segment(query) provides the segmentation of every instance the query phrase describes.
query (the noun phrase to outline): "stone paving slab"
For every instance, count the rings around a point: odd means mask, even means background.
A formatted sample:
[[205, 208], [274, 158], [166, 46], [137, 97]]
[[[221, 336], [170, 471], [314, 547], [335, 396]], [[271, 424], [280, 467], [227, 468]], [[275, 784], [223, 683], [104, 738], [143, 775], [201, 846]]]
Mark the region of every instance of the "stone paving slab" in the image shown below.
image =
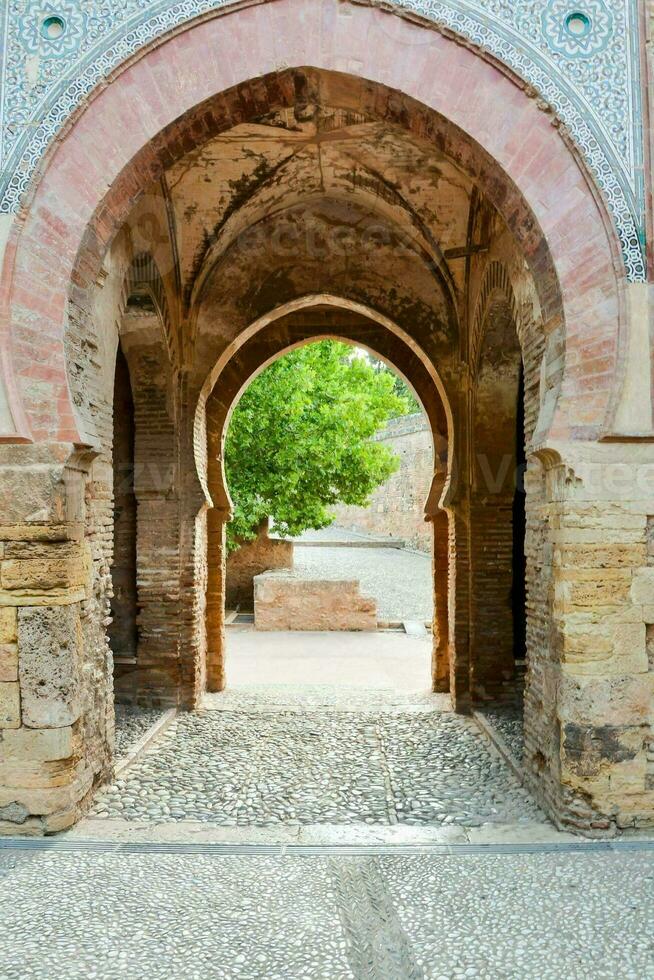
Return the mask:
[[194, 854], [0, 852], [0, 906], [3, 910], [0, 938], [0, 980], [60, 978], [67, 980], [164, 980], [217, 978], [251, 980], [447, 980], [470, 977], [491, 980], [637, 980], [654, 975], [654, 857], [653, 853], [486, 855], [422, 857], [219, 857]]
[[173, 822], [190, 820], [227, 826], [259, 826], [319, 824], [422, 825], [477, 827], [489, 822], [518, 824], [546, 819], [471, 720], [440, 710], [396, 711], [349, 711], [273, 707], [267, 712], [260, 703], [255, 711], [242, 704], [238, 710], [208, 710], [179, 716], [159, 739], [115, 783], [99, 793], [90, 813], [98, 817]]

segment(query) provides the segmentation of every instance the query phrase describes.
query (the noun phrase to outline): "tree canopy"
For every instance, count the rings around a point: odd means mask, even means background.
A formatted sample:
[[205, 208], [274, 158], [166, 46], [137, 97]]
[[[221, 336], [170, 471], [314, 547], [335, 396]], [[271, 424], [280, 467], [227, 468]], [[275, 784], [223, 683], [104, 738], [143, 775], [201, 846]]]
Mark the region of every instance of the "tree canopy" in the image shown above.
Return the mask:
[[366, 506], [372, 492], [396, 470], [400, 462], [387, 446], [370, 439], [390, 419], [416, 409], [407, 389], [396, 385], [396, 375], [367, 356], [359, 356], [351, 346], [338, 341], [323, 340], [300, 347], [277, 359], [252, 381], [238, 402], [231, 417], [225, 445], [225, 470], [235, 512], [228, 529], [228, 545], [232, 551], [240, 541], [253, 539], [264, 518], [271, 518], [280, 534], [295, 536], [307, 529], [325, 527], [334, 519], [329, 509], [338, 503]]

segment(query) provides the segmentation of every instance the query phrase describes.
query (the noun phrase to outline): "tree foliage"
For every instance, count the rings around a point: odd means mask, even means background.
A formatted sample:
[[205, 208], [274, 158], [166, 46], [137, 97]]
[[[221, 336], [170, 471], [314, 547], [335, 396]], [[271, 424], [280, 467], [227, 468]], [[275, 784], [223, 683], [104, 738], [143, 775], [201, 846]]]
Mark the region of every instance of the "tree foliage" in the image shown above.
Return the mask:
[[231, 550], [241, 541], [254, 538], [263, 519], [271, 517], [278, 533], [294, 536], [309, 528], [321, 528], [332, 522], [331, 507], [338, 503], [366, 506], [372, 491], [396, 470], [400, 462], [387, 447], [370, 439], [391, 417], [406, 414], [413, 407], [402, 391], [396, 390], [396, 376], [387, 370], [379, 371], [369, 357], [355, 356], [351, 346], [327, 339], [297, 348], [272, 363], [247, 387], [232, 414], [225, 445], [226, 476], [234, 507], [234, 517], [228, 528], [228, 544]]
[[400, 415], [411, 414], [421, 412], [422, 408], [416, 397], [403, 378], [391, 371], [384, 362], [371, 356], [370, 360], [374, 368], [377, 373], [384, 374], [389, 374], [393, 380], [393, 390], [399, 397], [401, 410], [391, 417], [396, 417]]

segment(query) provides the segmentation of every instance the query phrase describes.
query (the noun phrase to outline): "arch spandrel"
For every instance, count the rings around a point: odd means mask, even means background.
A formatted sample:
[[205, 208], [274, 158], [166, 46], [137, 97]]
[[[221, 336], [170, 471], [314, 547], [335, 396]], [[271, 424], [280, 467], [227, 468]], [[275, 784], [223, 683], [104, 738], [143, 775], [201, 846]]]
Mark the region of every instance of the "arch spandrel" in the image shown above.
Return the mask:
[[[644, 278], [643, 251], [639, 238], [644, 227], [644, 196], [639, 174], [642, 111], [638, 44], [629, 43], [643, 29], [638, 0], [620, 0], [609, 7], [601, 0], [586, 0], [592, 30], [579, 37], [566, 28], [566, 6], [557, 0], [548, 0], [537, 13], [529, 0], [503, 0], [486, 9], [487, 0], [441, 0], [437, 3], [420, 0], [405, 0], [400, 4], [387, 4], [380, 42], [391, 58], [403, 48], [415, 55], [425, 40], [400, 18], [407, 18], [459, 39], [500, 65], [536, 93], [566, 128], [602, 188], [620, 230], [629, 279]], [[177, 30], [185, 31], [195, 19], [225, 17], [236, 5], [229, 0], [186, 0], [182, 4], [167, 0], [155, 0], [145, 8], [136, 0], [125, 0], [118, 10], [106, 6], [94, 13], [93, 29], [89, 31], [85, 11], [68, 9], [68, 30], [54, 43], [39, 33], [38, 9], [23, 0], [9, 0], [5, 6], [6, 28], [2, 33], [6, 49], [0, 63], [13, 69], [4, 77], [4, 119], [0, 118], [0, 156], [6, 163], [1, 180], [0, 211], [14, 211], [54, 139], [109, 73], [120, 72], [133, 60]], [[358, 8], [341, 3], [329, 19], [345, 40], [364, 25]], [[40, 86], [29, 84], [29, 61], [37, 56], [46, 69]], [[313, 6], [316, 24], [329, 15]], [[306, 46], [316, 40], [305, 33], [302, 39]], [[274, 13], [267, 18], [271, 30], [276, 19]]]
[[[39, 185], [17, 245], [13, 297], [10, 333], [15, 338], [41, 309], [41, 324], [51, 347], [53, 403], [62, 406], [60, 421], [54, 418], [38, 431], [78, 442], [84, 438], [63, 407], [69, 399], [62, 372], [56, 365], [61, 359], [60, 337], [65, 320], [65, 303], [45, 303], [45, 298], [68, 282], [72, 273], [71, 255], [85, 249], [91, 264], [138, 193], [137, 173], [153, 175], [181, 148], [179, 124], [165, 128], [165, 116], [179, 118], [195, 96], [206, 93], [206, 71], [193, 97], [185, 62], [192, 60], [193, 44], [206, 45], [208, 35], [218, 31], [225, 41], [233, 20], [226, 18], [189, 29], [183, 45], [177, 37], [168, 41], [170, 59], [163, 63], [156, 54], [146, 55], [119, 76], [83, 114], [53, 158]], [[616, 276], [614, 243], [597, 201], [575, 159], [543, 113], [512, 82], [487, 63], [439, 35], [431, 35], [420, 57], [447, 57], [450, 70], [439, 81], [439, 91], [430, 90], [429, 101], [458, 118], [486, 147], [485, 155], [463, 139], [458, 129], [433, 131], [434, 120], [424, 108], [415, 122], [449, 152], [457, 140], [459, 165], [473, 172], [477, 181], [496, 196], [495, 204], [504, 208], [534, 270], [544, 309], [555, 322], [557, 295], [579, 324], [587, 320], [595, 332], [617, 346], [620, 300]], [[413, 71], [404, 63], [374, 66], [374, 43], [362, 50], [362, 72], [379, 73], [398, 88], [425, 97]], [[122, 145], [116, 138], [123, 95], [143, 89], [145, 102], [150, 92], [158, 107], [134, 123]], [[575, 194], [574, 215], [568, 214], [572, 235], [562, 236], [560, 230], [568, 212], [554, 213], [550, 203], [563, 179]], [[403, 98], [362, 81], [360, 92], [372, 99], [379, 110], [392, 111]], [[460, 105], [463, 77], [470, 83], [478, 73], [484, 85], [474, 107]], [[548, 167], [540, 166], [540, 185], [532, 157], [520, 153], [528, 134], [548, 157]], [[104, 195], [113, 170], [117, 179], [94, 217], [92, 235], [87, 230], [93, 192]], [[229, 118], [212, 119], [206, 106], [203, 117], [196, 120], [195, 138], [206, 138], [208, 126], [218, 126]], [[76, 159], [85, 161], [81, 192], [72, 202], [70, 188]], [[571, 256], [584, 246], [587, 270], [582, 282], [575, 275]], [[593, 409], [599, 427], [609, 395], [602, 401], [595, 395]], [[18, 357], [18, 376], [24, 389], [31, 368]], [[517, 188], [522, 185], [537, 213], [531, 217]], [[274, 79], [274, 93], [289, 92], [284, 77]], [[323, 51], [317, 62], [339, 61], [336, 52]], [[112, 130], [112, 155], [98, 154]], [[380, 29], [375, 11], [365, 10], [372, 30]], [[47, 264], [40, 243], [54, 242], [56, 236], [57, 250], [46, 249]], [[173, 70], [184, 73], [185, 86], [174, 84]], [[210, 83], [216, 88], [224, 87], [226, 79], [219, 73]], [[278, 15], [283, 18], [286, 0], [276, 0]], [[552, 194], [542, 184], [551, 170]], [[272, 80], [258, 82], [259, 98]], [[252, 8], [247, 15], [254, 21], [263, 14]], [[513, 106], [509, 131], [505, 104]], [[598, 319], [596, 302], [601, 292], [603, 305]], [[572, 207], [570, 197], [560, 203], [564, 210]], [[145, 148], [132, 157], [139, 140]], [[491, 80], [495, 98], [482, 94], [489, 90]], [[583, 401], [586, 393], [578, 391], [574, 398]], [[161, 98], [169, 84], [169, 99]], [[22, 283], [31, 268], [30, 283]], [[232, 97], [232, 111], [239, 104]]]

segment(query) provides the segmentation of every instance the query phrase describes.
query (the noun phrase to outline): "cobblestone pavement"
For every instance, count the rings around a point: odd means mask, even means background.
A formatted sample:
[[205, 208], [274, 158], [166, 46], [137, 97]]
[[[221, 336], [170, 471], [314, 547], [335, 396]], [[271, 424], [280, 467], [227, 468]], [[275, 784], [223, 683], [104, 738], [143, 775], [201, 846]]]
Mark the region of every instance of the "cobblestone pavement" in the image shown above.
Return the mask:
[[506, 697], [502, 703], [492, 703], [479, 706], [477, 710], [481, 713], [491, 728], [500, 735], [517, 764], [522, 765], [524, 750], [524, 699], [525, 669], [524, 665], [517, 666], [516, 677], [512, 691], [508, 691]]
[[180, 715], [150, 749], [115, 782], [97, 795], [91, 814], [104, 818], [119, 817], [127, 820], [198, 821], [228, 826], [267, 826], [283, 824], [382, 824], [479, 826], [486, 823], [519, 823], [545, 819], [507, 766], [493, 751], [473, 721], [440, 709], [441, 701], [381, 692], [375, 710], [371, 710], [372, 691], [348, 695], [350, 710], [343, 710], [343, 702], [303, 692], [303, 701], [292, 704], [293, 690], [283, 696], [287, 704], [279, 704], [279, 695], [243, 689], [230, 695], [220, 695], [209, 701], [221, 709]]
[[[379, 620], [406, 620], [431, 621], [433, 613], [432, 563], [429, 556], [394, 548], [320, 547], [302, 546], [294, 550], [294, 566], [296, 571], [307, 576], [323, 578], [359, 579], [361, 594], [376, 598]], [[310, 534], [317, 535], [327, 532], [335, 533], [333, 528]]]
[[147, 709], [125, 705], [115, 704], [115, 753], [117, 759], [125, 757], [131, 749], [159, 719], [164, 712], [158, 709]]
[[480, 854], [363, 857], [231, 856], [198, 853], [117, 853], [104, 850], [6, 852], [0, 848], [0, 980], [143, 980], [200, 980], [208, 977], [229, 980], [443, 980], [472, 977], [487, 980], [640, 980], [654, 975], [654, 854], [650, 851], [631, 852]]
[[524, 726], [522, 709], [516, 705], [490, 705], [479, 709], [480, 713], [484, 716], [490, 726], [501, 736], [516, 762], [521, 765], [524, 751]]

